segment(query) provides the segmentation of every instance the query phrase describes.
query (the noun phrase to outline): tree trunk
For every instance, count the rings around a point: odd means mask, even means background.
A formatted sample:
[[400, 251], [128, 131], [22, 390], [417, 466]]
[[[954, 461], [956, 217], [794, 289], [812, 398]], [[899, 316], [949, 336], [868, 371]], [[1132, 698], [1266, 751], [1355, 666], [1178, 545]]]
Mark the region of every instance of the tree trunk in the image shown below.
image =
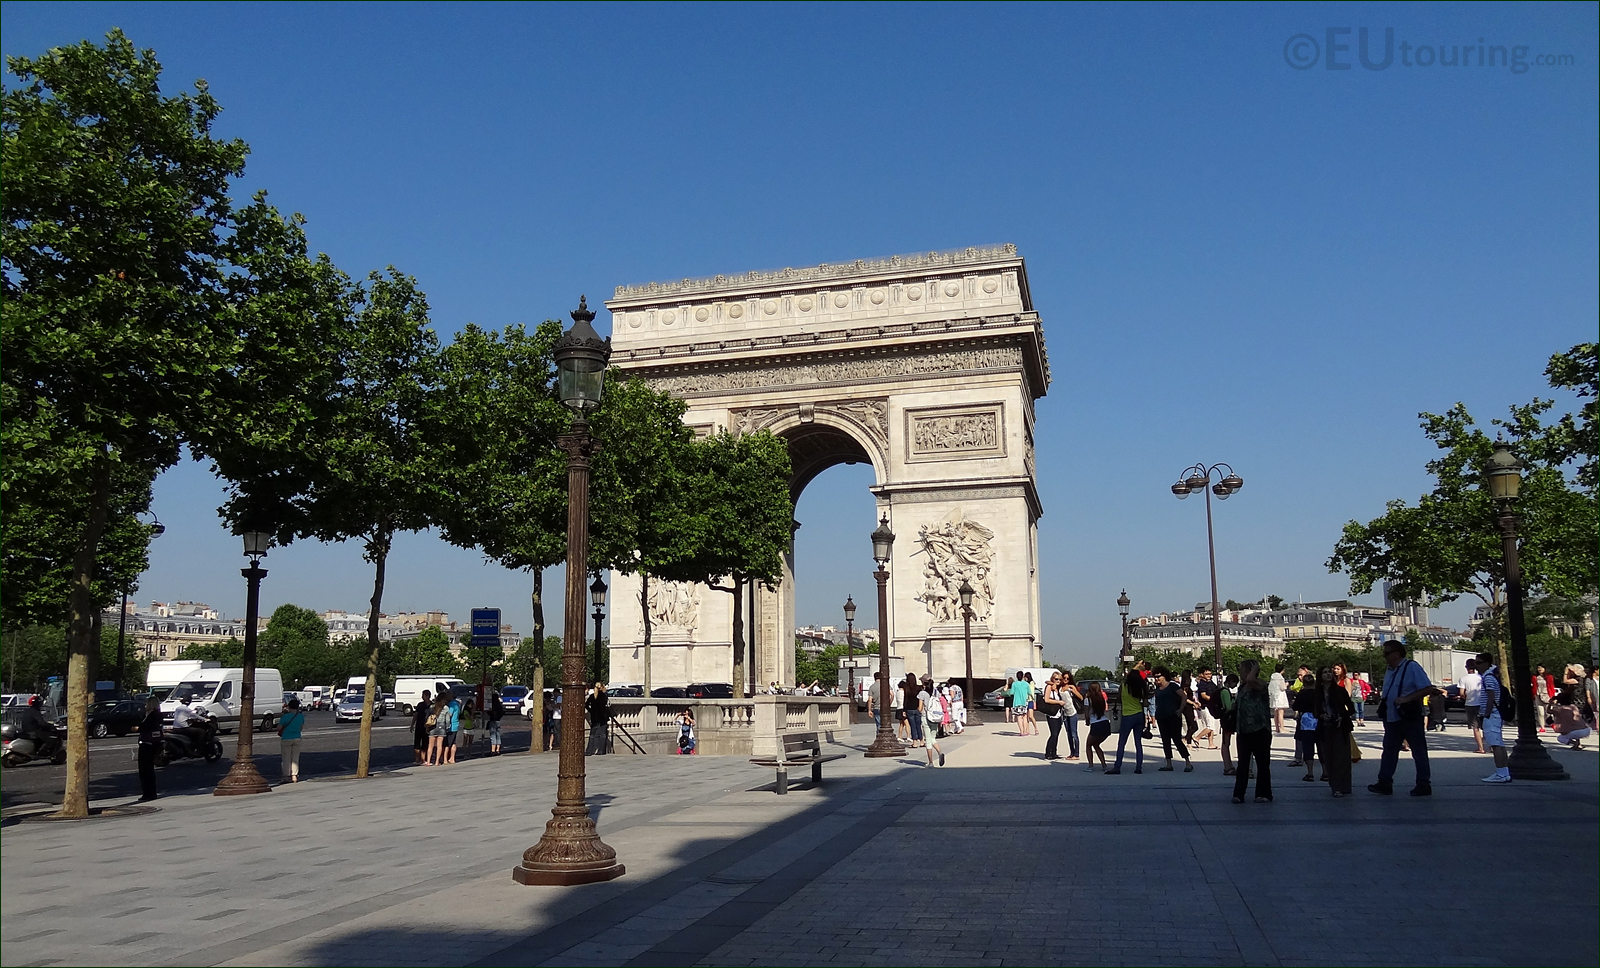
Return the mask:
[[379, 617], [385, 578], [386, 559], [392, 542], [392, 531], [384, 529], [376, 532], [367, 546], [367, 555], [375, 567], [374, 589], [369, 608], [367, 680], [363, 698], [363, 710], [359, 733], [356, 778], [368, 777], [371, 752], [371, 734], [377, 685], [379, 650]]
[[641, 585], [640, 599], [643, 622], [643, 677], [642, 690], [646, 699], [652, 695], [651, 654], [651, 636], [652, 626], [648, 603], [649, 573], [641, 569], [639, 573]]
[[734, 689], [736, 698], [743, 698], [747, 695], [746, 682], [746, 667], [744, 641], [744, 629], [741, 593], [742, 584], [738, 576], [733, 576], [732, 581], [733, 621], [732, 630], [734, 661]]
[[89, 514], [74, 556], [74, 580], [70, 596], [71, 615], [67, 685], [67, 767], [62, 806], [56, 817], [87, 819], [89, 771], [87, 717], [91, 697], [89, 679], [90, 657], [100, 649], [95, 637], [93, 577], [97, 570], [98, 547], [108, 521], [111, 472], [110, 455], [103, 449], [93, 467]]
[[533, 567], [531, 599], [533, 628], [533, 638], [536, 643], [531, 688], [533, 692], [533, 713], [530, 718], [533, 739], [530, 748], [543, 752], [544, 690], [543, 646], [544, 638], [544, 617], [542, 604], [543, 582], [543, 568]]

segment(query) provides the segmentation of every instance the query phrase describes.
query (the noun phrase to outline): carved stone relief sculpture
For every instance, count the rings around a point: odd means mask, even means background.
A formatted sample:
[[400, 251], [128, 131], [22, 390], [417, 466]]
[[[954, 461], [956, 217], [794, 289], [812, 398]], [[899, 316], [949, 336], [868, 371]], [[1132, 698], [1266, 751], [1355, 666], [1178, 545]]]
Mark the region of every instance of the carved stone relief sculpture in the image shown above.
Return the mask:
[[698, 586], [692, 582], [654, 581], [649, 582], [648, 605], [652, 625], [656, 627], [691, 630], [697, 627], [700, 601]]
[[990, 618], [994, 598], [991, 576], [993, 561], [993, 531], [966, 517], [964, 511], [959, 507], [951, 511], [938, 525], [919, 527], [920, 550], [914, 554], [926, 554], [923, 570], [923, 589], [914, 598], [924, 604], [936, 623], [953, 624], [962, 622], [962, 608], [959, 591], [964, 580], [974, 589], [972, 608], [974, 621], [985, 622]]

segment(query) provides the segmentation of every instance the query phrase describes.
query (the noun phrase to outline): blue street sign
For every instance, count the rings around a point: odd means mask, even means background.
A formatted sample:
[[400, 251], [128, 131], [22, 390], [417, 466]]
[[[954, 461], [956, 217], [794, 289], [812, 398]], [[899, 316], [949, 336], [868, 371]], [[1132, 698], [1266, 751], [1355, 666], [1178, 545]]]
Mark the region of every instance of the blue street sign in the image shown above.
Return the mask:
[[471, 631], [470, 648], [488, 648], [500, 646], [500, 608], [473, 608], [471, 612]]

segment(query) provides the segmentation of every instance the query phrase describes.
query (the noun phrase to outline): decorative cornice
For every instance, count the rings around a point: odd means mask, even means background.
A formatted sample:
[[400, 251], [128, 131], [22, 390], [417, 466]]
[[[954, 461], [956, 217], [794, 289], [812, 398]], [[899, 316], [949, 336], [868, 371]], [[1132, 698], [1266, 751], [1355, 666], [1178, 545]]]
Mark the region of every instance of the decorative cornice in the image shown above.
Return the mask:
[[886, 348], [882, 354], [836, 355], [746, 365], [712, 364], [691, 369], [683, 366], [663, 367], [661, 373], [652, 373], [646, 366], [640, 374], [653, 389], [680, 397], [696, 394], [797, 386], [815, 386], [876, 381], [934, 373], [990, 371], [1021, 371], [1025, 359], [1022, 348], [1013, 344], [911, 353]]
[[748, 272], [734, 275], [717, 275], [705, 278], [688, 278], [675, 282], [651, 282], [640, 285], [620, 285], [615, 288], [615, 299], [707, 292], [729, 288], [789, 283], [802, 284], [853, 278], [879, 273], [957, 267], [1018, 257], [1015, 244], [1007, 244], [894, 256], [881, 259], [857, 260], [847, 263], [823, 263], [813, 267]]

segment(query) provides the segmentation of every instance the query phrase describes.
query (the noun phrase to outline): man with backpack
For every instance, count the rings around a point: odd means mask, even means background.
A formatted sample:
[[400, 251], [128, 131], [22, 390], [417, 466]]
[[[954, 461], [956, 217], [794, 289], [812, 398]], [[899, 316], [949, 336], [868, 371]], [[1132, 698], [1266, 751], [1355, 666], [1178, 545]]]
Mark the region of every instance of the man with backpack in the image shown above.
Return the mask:
[[1514, 703], [1502, 683], [1500, 671], [1489, 653], [1479, 653], [1474, 664], [1481, 672], [1478, 706], [1483, 743], [1491, 750], [1496, 770], [1481, 780], [1487, 783], [1512, 783], [1509, 771], [1509, 760], [1503, 739], [1504, 711], [1514, 708]]

